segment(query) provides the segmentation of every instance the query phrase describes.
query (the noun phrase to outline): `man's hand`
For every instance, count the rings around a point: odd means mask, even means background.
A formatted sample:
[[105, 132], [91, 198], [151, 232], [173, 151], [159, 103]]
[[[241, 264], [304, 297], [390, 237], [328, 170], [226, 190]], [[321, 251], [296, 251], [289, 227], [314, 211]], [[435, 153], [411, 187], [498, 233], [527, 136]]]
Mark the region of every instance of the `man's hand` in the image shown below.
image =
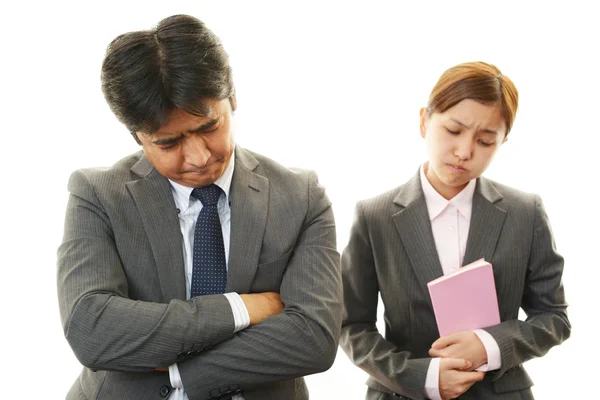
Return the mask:
[[[270, 316], [277, 314], [283, 310], [284, 306], [278, 293], [274, 292], [263, 292], [265, 293], [249, 294], [241, 294], [240, 296], [246, 307], [250, 318], [250, 326], [254, 325], [260, 322]], [[168, 372], [169, 368], [155, 368], [155, 371]]]
[[460, 358], [440, 358], [439, 385], [439, 389], [440, 395], [443, 400], [455, 399], [456, 398], [465, 392], [476, 382], [482, 380], [484, 376], [484, 372], [469, 372], [472, 370], [473, 366], [471, 362]]
[[429, 353], [430, 357], [453, 358], [459, 358], [467, 360], [471, 362], [474, 370], [487, 362], [487, 353], [479, 337], [473, 331], [460, 331], [440, 338], [433, 343]]
[[284, 305], [281, 301], [279, 293], [273, 292], [263, 292], [265, 293], [247, 294], [241, 294], [240, 296], [246, 306], [250, 319], [250, 326], [257, 324], [268, 317], [279, 313], [284, 309]]

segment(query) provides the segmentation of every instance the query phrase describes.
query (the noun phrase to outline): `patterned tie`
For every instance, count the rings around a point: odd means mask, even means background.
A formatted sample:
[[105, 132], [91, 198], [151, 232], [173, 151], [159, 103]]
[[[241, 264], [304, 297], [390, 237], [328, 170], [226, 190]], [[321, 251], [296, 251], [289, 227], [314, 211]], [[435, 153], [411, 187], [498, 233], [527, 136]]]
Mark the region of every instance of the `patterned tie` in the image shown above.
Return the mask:
[[191, 297], [212, 294], [220, 294], [225, 292], [227, 278], [226, 263], [221, 225], [219, 217], [217, 205], [222, 189], [212, 184], [205, 187], [193, 189], [191, 195], [201, 201], [203, 206], [199, 214], [196, 224], [194, 236], [193, 265], [191, 292]]

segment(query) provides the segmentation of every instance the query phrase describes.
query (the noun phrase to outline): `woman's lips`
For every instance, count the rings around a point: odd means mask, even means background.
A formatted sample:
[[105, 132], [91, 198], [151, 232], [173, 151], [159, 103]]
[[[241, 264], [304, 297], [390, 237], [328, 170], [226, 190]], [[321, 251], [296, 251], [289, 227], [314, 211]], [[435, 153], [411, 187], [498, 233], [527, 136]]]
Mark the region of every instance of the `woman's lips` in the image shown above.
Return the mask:
[[467, 171], [468, 170], [464, 168], [459, 166], [455, 166], [451, 164], [447, 164], [451, 171], [455, 172], [456, 173], [466, 173]]

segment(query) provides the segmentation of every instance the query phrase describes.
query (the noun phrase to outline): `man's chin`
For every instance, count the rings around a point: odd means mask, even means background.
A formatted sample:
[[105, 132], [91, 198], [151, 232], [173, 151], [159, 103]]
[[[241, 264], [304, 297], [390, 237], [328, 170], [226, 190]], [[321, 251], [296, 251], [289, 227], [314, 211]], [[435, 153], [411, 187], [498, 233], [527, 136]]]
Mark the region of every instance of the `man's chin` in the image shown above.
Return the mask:
[[209, 174], [205, 174], [201, 175], [196, 173], [196, 176], [191, 176], [186, 174], [186, 176], [182, 178], [174, 181], [186, 187], [197, 188], [207, 186], [215, 182], [219, 178]]
[[181, 185], [188, 187], [196, 188], [206, 186], [211, 184], [215, 182], [223, 173], [225, 169], [220, 166], [212, 164], [208, 169], [189, 170], [181, 172], [177, 178], [178, 179], [169, 178]]

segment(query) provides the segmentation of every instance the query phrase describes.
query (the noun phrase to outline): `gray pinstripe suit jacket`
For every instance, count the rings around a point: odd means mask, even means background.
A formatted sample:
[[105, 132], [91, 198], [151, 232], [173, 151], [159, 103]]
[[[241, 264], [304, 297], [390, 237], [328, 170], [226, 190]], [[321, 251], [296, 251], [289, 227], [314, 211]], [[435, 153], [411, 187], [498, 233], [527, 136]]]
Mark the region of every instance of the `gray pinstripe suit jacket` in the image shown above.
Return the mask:
[[[418, 173], [404, 185], [376, 197], [357, 203], [355, 219], [348, 244], [342, 255], [342, 270], [344, 286], [344, 309], [341, 345], [353, 362], [369, 374], [367, 399], [392, 399], [401, 396], [412, 399], [423, 399], [426, 374], [430, 361], [428, 354], [431, 344], [439, 337], [426, 283], [443, 274], [435, 246], [425, 200]], [[549, 349], [567, 339], [571, 333], [562, 283], [563, 259], [556, 251], [549, 223], [539, 196], [522, 192], [479, 177], [473, 200], [473, 208], [464, 265], [483, 257], [493, 264], [502, 324], [485, 329], [496, 339], [501, 351], [501, 369], [487, 373], [485, 378], [471, 387], [460, 399], [533, 399], [530, 387], [534, 384], [520, 364], [532, 358], [544, 355]], [[385, 308], [385, 338], [376, 329], [378, 294], [380, 294]], [[528, 316], [525, 322], [517, 319], [520, 306]]]
[[160, 399], [169, 396], [169, 373], [153, 371], [177, 362], [186, 392], [191, 400], [226, 398], [242, 390], [246, 399], [308, 399], [308, 391], [301, 376], [327, 370], [335, 357], [341, 323], [341, 279], [333, 216], [329, 200], [314, 173], [290, 170], [238, 146], [231, 190], [231, 239], [227, 286], [227, 292], [249, 293], [268, 291], [280, 292], [285, 311], [233, 335], [234, 321], [230, 305], [223, 295], [212, 295], [186, 299], [181, 233], [169, 182], [155, 170], [140, 151], [109, 168], [80, 170], [73, 173], [68, 186], [70, 193], [63, 241], [58, 251], [58, 296], [65, 336], [84, 368], [68, 394], [67, 399]]

